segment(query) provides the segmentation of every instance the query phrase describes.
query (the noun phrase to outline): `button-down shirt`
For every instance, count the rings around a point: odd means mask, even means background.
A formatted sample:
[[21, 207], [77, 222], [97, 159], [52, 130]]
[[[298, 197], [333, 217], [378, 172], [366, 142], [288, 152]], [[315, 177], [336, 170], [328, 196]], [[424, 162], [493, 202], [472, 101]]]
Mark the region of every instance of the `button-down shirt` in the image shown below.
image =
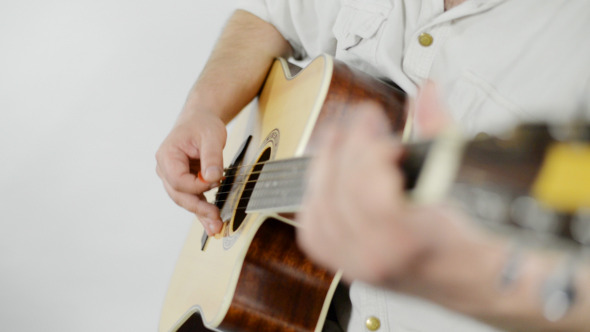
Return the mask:
[[[499, 133], [521, 122], [530, 121], [563, 122], [590, 117], [590, 0], [469, 0], [445, 12], [443, 0], [244, 0], [239, 3], [239, 8], [246, 10], [273, 24], [293, 48], [296, 58], [307, 59], [327, 53], [372, 75], [394, 81], [411, 96], [415, 95], [419, 86], [428, 78], [436, 83], [448, 110], [467, 135], [474, 135], [480, 132]], [[350, 288], [352, 309], [347, 327], [348, 331], [368, 331], [365, 322], [368, 317], [378, 317], [381, 331], [488, 331], [492, 329], [480, 323], [424, 301], [356, 282]], [[496, 285], [481, 285], [488, 288]]]
[[[411, 95], [415, 94], [418, 86], [428, 79], [434, 80], [441, 91], [441, 96], [452, 116], [469, 136], [481, 132], [498, 133], [524, 121], [565, 122], [584, 116], [587, 120], [590, 100], [590, 2], [586, 0], [469, 0], [450, 10], [444, 11], [444, 0], [261, 0], [242, 0], [238, 6], [273, 24], [290, 43], [298, 58], [312, 58], [322, 53], [332, 54], [336, 58], [376, 76], [391, 79]], [[420, 36], [426, 33], [432, 37], [432, 44], [424, 47], [420, 42]]]

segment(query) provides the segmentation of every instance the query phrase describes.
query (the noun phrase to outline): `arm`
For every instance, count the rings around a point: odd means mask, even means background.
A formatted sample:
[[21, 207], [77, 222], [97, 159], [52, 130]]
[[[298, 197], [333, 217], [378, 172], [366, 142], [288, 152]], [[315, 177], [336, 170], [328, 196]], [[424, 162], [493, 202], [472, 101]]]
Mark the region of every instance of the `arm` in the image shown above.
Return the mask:
[[[467, 216], [448, 207], [440, 206], [419, 206], [408, 201], [403, 194], [402, 177], [396, 166], [402, 146], [391, 138], [381, 124], [386, 121], [378, 111], [366, 109], [345, 128], [335, 126], [327, 130], [324, 146], [317, 154], [309, 179], [308, 193], [299, 216], [298, 241], [303, 250], [316, 261], [334, 270], [342, 269], [344, 280], [359, 280], [424, 298], [502, 328], [527, 331], [533, 330], [586, 331], [590, 325], [590, 269], [587, 265], [580, 268], [576, 282], [578, 292], [575, 304], [563, 318], [556, 322], [550, 322], [543, 316], [541, 294], [543, 285], [559, 263], [559, 258], [536, 252], [526, 253], [521, 261], [517, 280], [505, 287], [499, 287], [502, 272], [510, 256], [510, 246], [505, 240], [493, 237], [474, 228]], [[421, 106], [432, 108], [437, 106], [427, 99]], [[424, 131], [433, 131], [428, 123]], [[418, 107], [418, 122], [421, 115]]]
[[245, 11], [238, 10], [232, 16], [228, 22], [199, 78], [190, 92], [181, 115], [202, 112], [211, 112], [226, 123], [230, 120], [248, 103], [256, 96], [274, 59], [279, 56], [288, 57], [291, 53], [291, 48], [279, 32], [272, 25]]
[[[542, 293], [547, 281], [556, 271], [565, 258], [555, 253], [550, 254], [532, 250], [523, 252], [519, 258], [515, 281], [501, 287], [502, 274], [513, 253], [511, 246], [505, 239], [497, 238], [471, 227], [473, 222], [459, 212], [442, 207], [428, 209], [430, 216], [420, 222], [429, 225], [430, 230], [422, 229], [431, 243], [426, 244], [422, 256], [415, 257], [409, 269], [393, 271], [380, 281], [383, 286], [424, 298], [492, 325], [511, 331], [586, 331], [590, 323], [590, 268], [587, 264], [579, 268], [575, 276], [576, 298], [574, 304], [564, 317], [555, 322], [548, 321], [543, 313], [543, 303]], [[412, 220], [412, 216], [407, 216], [405, 220]]]
[[[185, 104], [173, 128], [156, 153], [157, 171], [170, 197], [179, 205], [197, 215], [210, 235], [218, 232], [222, 228], [218, 210], [214, 205], [207, 202], [203, 193], [218, 184], [222, 177], [223, 169], [222, 152], [226, 139], [225, 125], [248, 103], [256, 96], [274, 59], [280, 56], [288, 57], [292, 50], [289, 45], [272, 25], [247, 12], [238, 10], [230, 18], [203, 71], [190, 91]], [[195, 175], [201, 170], [202, 180]]]

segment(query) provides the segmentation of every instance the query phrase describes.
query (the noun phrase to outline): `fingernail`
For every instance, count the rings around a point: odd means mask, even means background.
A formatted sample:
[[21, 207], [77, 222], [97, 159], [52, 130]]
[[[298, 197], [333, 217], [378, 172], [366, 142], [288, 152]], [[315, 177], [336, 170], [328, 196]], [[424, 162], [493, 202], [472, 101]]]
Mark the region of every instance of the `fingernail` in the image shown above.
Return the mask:
[[209, 166], [205, 171], [204, 176], [206, 180], [210, 182], [214, 181], [218, 181], [222, 177], [223, 173], [222, 169], [220, 167], [214, 166]]
[[211, 224], [211, 219], [207, 216], [198, 216], [198, 218], [204, 226], [205, 225]]
[[221, 231], [221, 227], [218, 227], [217, 224], [212, 223], [212, 224], [209, 225], [209, 229], [212, 234], [214, 235], [220, 232]]
[[210, 236], [215, 234], [216, 232], [215, 233], [214, 221], [208, 217], [206, 217], [202, 219], [203, 224], [207, 231]]
[[206, 225], [208, 232], [208, 233], [211, 237], [212, 236], [216, 233], [213, 231], [213, 227], [212, 224], [207, 224], [207, 227]]
[[207, 222], [202, 219], [200, 219], [202, 225], [204, 229], [208, 236], [211, 236], [212, 235], [210, 230], [210, 226], [208, 222]]

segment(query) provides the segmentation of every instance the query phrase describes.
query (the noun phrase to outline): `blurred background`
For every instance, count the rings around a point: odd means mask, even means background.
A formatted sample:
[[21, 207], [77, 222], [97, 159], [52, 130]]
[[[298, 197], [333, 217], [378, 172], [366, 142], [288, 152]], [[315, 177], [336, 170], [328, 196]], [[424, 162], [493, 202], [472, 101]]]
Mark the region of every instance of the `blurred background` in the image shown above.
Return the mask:
[[188, 91], [201, 69], [226, 19], [232, 11], [233, 1], [77, 0], [0, 0], [0, 207], [0, 331], [155, 331], [169, 279], [192, 219], [191, 214], [177, 207], [168, 197], [155, 173], [155, 151], [173, 124]]

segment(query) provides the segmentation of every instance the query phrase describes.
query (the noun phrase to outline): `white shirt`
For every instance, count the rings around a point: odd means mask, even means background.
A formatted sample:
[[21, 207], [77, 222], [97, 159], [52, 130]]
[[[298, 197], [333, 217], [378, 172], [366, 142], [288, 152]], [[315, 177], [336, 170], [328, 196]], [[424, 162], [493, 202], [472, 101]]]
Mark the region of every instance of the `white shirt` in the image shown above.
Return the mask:
[[[238, 6], [273, 24], [290, 43], [298, 58], [312, 58], [322, 53], [327, 53], [376, 77], [385, 77], [397, 83], [411, 96], [415, 95], [418, 87], [428, 78], [435, 82], [452, 116], [469, 136], [480, 132], [499, 133], [523, 121], [565, 122], [581, 118], [590, 119], [590, 0], [469, 0], [445, 13], [444, 0], [241, 0]], [[366, 331], [365, 322], [367, 317], [374, 316], [380, 318], [382, 331], [491, 331], [489, 327], [430, 303], [356, 282], [351, 286], [350, 295], [353, 306], [347, 331]], [[421, 45], [419, 36], [424, 33], [432, 36], [432, 45]]]
[[[327, 53], [372, 75], [391, 79], [413, 97], [418, 87], [427, 78], [435, 81], [449, 110], [456, 121], [470, 136], [482, 131], [497, 133], [523, 121], [538, 121], [561, 122], [574, 119], [581, 108], [589, 109], [590, 101], [590, 0], [469, 0], [445, 13], [443, 0], [241, 0], [238, 6], [273, 24], [292, 45], [298, 58], [312, 58], [322, 53]], [[428, 32], [433, 38], [432, 45], [425, 47], [420, 44], [418, 36]]]

